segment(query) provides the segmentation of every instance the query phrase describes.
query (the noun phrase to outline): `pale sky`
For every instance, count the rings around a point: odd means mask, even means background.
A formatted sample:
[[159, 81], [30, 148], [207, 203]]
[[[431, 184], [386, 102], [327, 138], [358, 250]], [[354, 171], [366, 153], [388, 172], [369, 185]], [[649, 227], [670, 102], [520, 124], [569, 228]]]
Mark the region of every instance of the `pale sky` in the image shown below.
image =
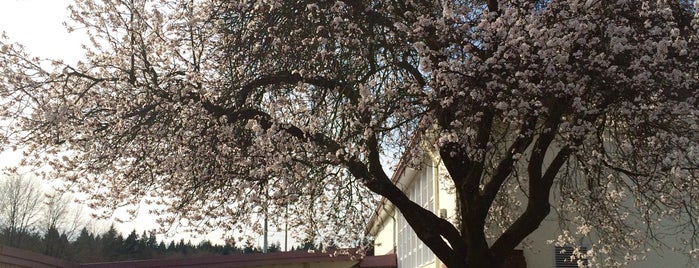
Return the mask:
[[80, 44], [87, 39], [79, 32], [68, 33], [62, 23], [69, 19], [69, 13], [66, 7], [73, 1], [69, 0], [0, 0], [0, 31], [5, 31], [11, 40], [25, 45], [28, 52], [42, 58], [62, 59], [70, 64], [78, 61], [83, 55]]

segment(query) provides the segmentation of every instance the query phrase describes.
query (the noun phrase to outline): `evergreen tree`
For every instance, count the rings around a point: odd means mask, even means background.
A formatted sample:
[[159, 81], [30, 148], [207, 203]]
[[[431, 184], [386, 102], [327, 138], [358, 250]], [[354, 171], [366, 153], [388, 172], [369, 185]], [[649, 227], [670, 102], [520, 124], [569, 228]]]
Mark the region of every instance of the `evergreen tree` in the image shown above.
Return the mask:
[[315, 244], [312, 238], [305, 238], [301, 243], [301, 247], [300, 245], [299, 250], [313, 250], [317, 249]]
[[[65, 233], [61, 234], [55, 227], [49, 228], [43, 236], [36, 233], [22, 233], [21, 241], [23, 241], [22, 248], [35, 252], [55, 257], [74, 261], [78, 263], [89, 263], [158, 258], [170, 257], [225, 255], [249, 253], [260, 253], [260, 249], [248, 242], [244, 248], [239, 248], [232, 242], [221, 245], [216, 245], [206, 239], [197, 245], [192, 245], [191, 241], [179, 240], [179, 242], [171, 241], [167, 244], [163, 241], [159, 241], [154, 233], [143, 232], [139, 236], [134, 229], [125, 239], [112, 225], [104, 234], [92, 234], [85, 228], [81, 229], [75, 241], [70, 241]], [[279, 252], [281, 248], [279, 241], [270, 245], [268, 252]], [[5, 234], [5, 232], [0, 232], [0, 241]], [[314, 247], [309, 241], [310, 247]]]
[[139, 243], [142, 249], [141, 256], [141, 258], [145, 259], [152, 258], [152, 257], [158, 255], [157, 251], [158, 245], [157, 239], [154, 233], [152, 231], [149, 235], [144, 231], [141, 236]]
[[167, 251], [167, 247], [163, 241], [162, 241], [157, 245], [156, 254], [159, 256], [165, 255], [165, 254]]
[[271, 244], [268, 249], [268, 252], [279, 252], [281, 251], [281, 247], [279, 242], [275, 242]]
[[95, 237], [84, 228], [83, 228], [78, 236], [71, 246], [72, 250], [73, 256], [72, 260], [85, 263], [88, 262], [96, 262], [99, 260], [99, 256], [97, 256], [98, 249], [95, 248], [98, 247], [98, 243], [96, 243]]
[[177, 247], [174, 241], [170, 241], [170, 242], [167, 248], [167, 253], [171, 255], [177, 253]]
[[124, 241], [123, 244], [122, 251], [125, 256], [123, 256], [127, 259], [138, 259], [139, 255], [139, 254], [143, 249], [140, 247], [139, 242], [139, 238], [134, 229], [127, 237]]
[[72, 257], [72, 253], [70, 250], [70, 243], [68, 239], [68, 237], [66, 233], [61, 233], [59, 240], [57, 244], [57, 248], [56, 257], [58, 257], [64, 259], [71, 259]]
[[184, 256], [185, 254], [186, 256], [187, 252], [186, 246], [184, 242], [184, 239], [181, 239], [179, 243], [178, 243], [176, 248], [178, 253]]
[[219, 252], [216, 252], [216, 248], [210, 241], [206, 240], [200, 242], [196, 249], [197, 252], [204, 255], [209, 255], [216, 254]]
[[221, 254], [224, 255], [228, 255], [238, 253], [236, 248], [230, 244], [228, 243], [227, 243], [223, 246]]
[[47, 231], [43, 241], [44, 248], [42, 252], [45, 255], [57, 257], [62, 253], [64, 249], [62, 249], [60, 244], [61, 236], [55, 226], [51, 226]]
[[149, 233], [146, 240], [146, 235], [145, 230], [142, 237], [142, 239], [145, 239], [145, 245], [147, 248], [155, 250], [158, 246], [157, 238], [153, 232], [150, 232], [150, 235]]
[[247, 242], [245, 247], [243, 248], [242, 253], [245, 254], [253, 253], [257, 253], [261, 252], [258, 248], [254, 246], [249, 242]]
[[113, 225], [112, 225], [108, 231], [102, 236], [102, 259], [105, 261], [113, 261], [120, 260], [122, 251], [123, 251], [122, 246], [124, 242], [122, 235], [117, 232]]

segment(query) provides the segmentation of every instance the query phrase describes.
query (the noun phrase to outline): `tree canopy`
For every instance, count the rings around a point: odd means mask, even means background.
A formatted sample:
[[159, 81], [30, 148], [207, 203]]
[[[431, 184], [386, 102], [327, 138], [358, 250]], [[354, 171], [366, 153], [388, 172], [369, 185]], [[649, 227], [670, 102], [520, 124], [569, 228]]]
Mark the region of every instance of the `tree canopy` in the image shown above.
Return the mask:
[[[369, 192], [385, 197], [398, 208], [420, 239], [449, 267], [494, 267], [554, 210], [563, 221], [580, 226], [570, 236], [588, 236], [591, 230], [603, 234], [593, 248], [602, 255], [617, 248], [640, 250], [662, 218], [689, 234], [685, 241], [689, 252], [697, 253], [698, 173], [699, 20], [695, 1], [514, 0], [510, 1], [230, 1], [124, 0], [120, 1], [76, 1], [69, 27], [88, 31], [92, 43], [86, 46], [86, 60], [72, 67], [56, 61], [51, 68], [4, 40], [0, 52], [0, 93], [4, 102], [1, 115], [9, 123], [7, 141], [27, 146], [28, 164], [48, 164], [78, 189], [92, 194], [94, 207], [113, 208], [125, 204], [152, 203], [165, 224], [176, 223], [200, 230], [217, 226], [233, 230], [260, 225], [260, 215], [285, 215], [292, 226], [302, 226], [315, 233], [361, 241], [361, 229], [376, 200]], [[391, 181], [384, 165], [388, 156], [406, 153], [418, 157], [426, 150], [436, 150], [455, 187], [460, 220], [453, 224], [409, 200]], [[413, 135], [422, 135], [429, 148], [408, 145]]]

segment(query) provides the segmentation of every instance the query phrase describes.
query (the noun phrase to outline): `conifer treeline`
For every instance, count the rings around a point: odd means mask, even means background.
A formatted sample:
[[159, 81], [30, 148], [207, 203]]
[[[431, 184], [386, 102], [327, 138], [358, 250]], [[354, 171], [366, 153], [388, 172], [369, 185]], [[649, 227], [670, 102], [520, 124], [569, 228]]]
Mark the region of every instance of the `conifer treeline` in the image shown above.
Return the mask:
[[[155, 235], [144, 232], [139, 235], [134, 230], [125, 238], [112, 226], [109, 230], [102, 234], [94, 234], [83, 228], [77, 238], [73, 241], [69, 241], [68, 236], [51, 227], [43, 236], [38, 233], [30, 233], [12, 234], [7, 230], [3, 230], [0, 234], [0, 240], [3, 245], [8, 245], [50, 256], [82, 263], [106, 262], [132, 260], [170, 258], [255, 253], [261, 252], [261, 249], [249, 244], [239, 247], [232, 244], [219, 245], [213, 244], [209, 241], [204, 241], [196, 245], [180, 240], [179, 242], [171, 241], [167, 243], [157, 240]], [[316, 248], [312, 242], [306, 242], [298, 247], [292, 247], [291, 250], [307, 250]], [[281, 250], [280, 243], [272, 243], [268, 252], [277, 252]]]

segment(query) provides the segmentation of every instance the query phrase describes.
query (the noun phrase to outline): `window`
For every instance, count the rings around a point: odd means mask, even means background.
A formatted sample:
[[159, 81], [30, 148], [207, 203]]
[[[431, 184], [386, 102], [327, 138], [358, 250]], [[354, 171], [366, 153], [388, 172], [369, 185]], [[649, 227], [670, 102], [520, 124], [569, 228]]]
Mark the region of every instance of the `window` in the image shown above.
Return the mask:
[[[434, 261], [435, 257], [429, 248], [420, 240], [419, 240], [414, 232], [407, 223], [400, 212], [397, 223], [397, 229], [398, 241], [397, 245], [398, 265], [399, 268], [412, 268], [419, 267]], [[423, 170], [418, 173], [411, 184], [404, 191], [411, 200], [432, 212], [434, 209], [434, 183], [432, 167], [426, 166]]]
[[556, 246], [554, 250], [555, 266], [557, 268], [575, 268], [579, 267], [579, 262], [585, 266], [588, 264], [587, 259], [583, 258], [577, 258], [581, 256], [580, 255], [584, 256], [587, 252], [587, 247], [583, 246], [564, 246], [562, 247]]

